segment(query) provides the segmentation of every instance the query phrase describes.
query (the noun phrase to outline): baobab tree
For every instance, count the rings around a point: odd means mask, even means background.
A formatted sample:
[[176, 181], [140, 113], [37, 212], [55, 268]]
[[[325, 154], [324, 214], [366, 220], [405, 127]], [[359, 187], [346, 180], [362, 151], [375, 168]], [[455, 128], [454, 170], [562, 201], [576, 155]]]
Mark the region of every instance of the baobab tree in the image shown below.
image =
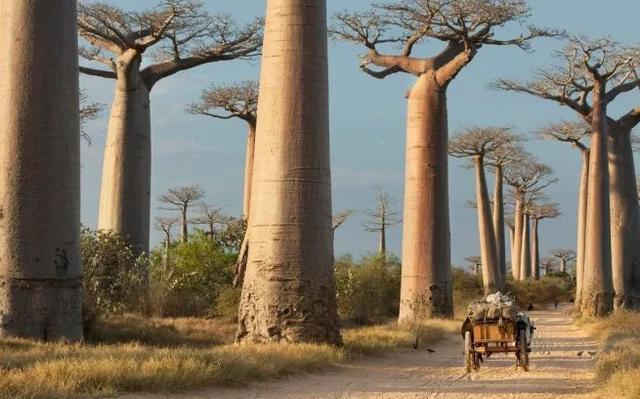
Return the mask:
[[[514, 247], [515, 241], [514, 237], [515, 233], [515, 223], [514, 216], [512, 214], [506, 217], [505, 223], [509, 231], [509, 238], [510, 250], [511, 260], [510, 264], [512, 269], [516, 264]], [[506, 274], [503, 276], [506, 282], [507, 276]], [[512, 271], [512, 277], [516, 277]]]
[[528, 238], [524, 240], [524, 236], [528, 237], [529, 219], [526, 209], [527, 206], [532, 200], [537, 198], [538, 194], [548, 186], [556, 181], [552, 176], [552, 169], [546, 165], [539, 163], [528, 154], [523, 154], [525, 155], [521, 161], [509, 165], [504, 171], [504, 175], [505, 183], [511, 187], [513, 196], [514, 206], [514, 241], [512, 255], [512, 276], [516, 280], [528, 277], [531, 274], [522, 268], [523, 264], [525, 269], [529, 269], [530, 261], [530, 254], [525, 245], [528, 246]]
[[158, 201], [165, 205], [160, 209], [180, 212], [181, 220], [181, 241], [185, 244], [188, 240], [188, 226], [189, 222], [188, 213], [189, 207], [196, 203], [204, 197], [204, 190], [198, 185], [192, 185], [186, 186], [172, 188], [158, 198]]
[[469, 256], [471, 257], [466, 257], [464, 260], [469, 263], [470, 267], [474, 274], [479, 275], [481, 275], [482, 267], [482, 260], [481, 256]]
[[237, 340], [253, 342], [320, 342], [337, 344], [341, 342], [337, 319], [335, 284], [333, 273], [333, 246], [329, 126], [326, 0], [267, 0], [267, 6], [263, 54], [261, 68], [253, 184], [248, 229], [245, 240], [246, 268], [239, 270], [243, 283], [238, 318]]
[[560, 264], [560, 271], [566, 273], [567, 269], [568, 262], [572, 261], [572, 260], [576, 259], [576, 252], [572, 250], [564, 249], [555, 249], [551, 251], [552, 255], [559, 260]]
[[332, 222], [332, 229], [334, 233], [339, 228], [348, 220], [348, 218], [352, 216], [354, 212], [356, 211], [352, 209], [348, 209], [337, 213], [333, 215]]
[[546, 256], [548, 257], [544, 257], [540, 260], [541, 268], [544, 272], [545, 277], [546, 276], [550, 274], [555, 267], [556, 263], [556, 259], [553, 257]]
[[[450, 82], [474, 59], [480, 47], [513, 45], [528, 50], [532, 39], [543, 36], [552, 36], [555, 32], [532, 28], [526, 33], [514, 38], [500, 39], [497, 31], [506, 25], [523, 23], [530, 16], [529, 8], [524, 0], [485, 0], [457, 2], [446, 0], [397, 0], [374, 5], [371, 10], [363, 12], [342, 12], [335, 16], [337, 23], [332, 29], [332, 36], [338, 39], [360, 44], [368, 50], [360, 65], [362, 71], [379, 80], [400, 72], [416, 76], [417, 80], [408, 95], [404, 216], [400, 320], [434, 316], [452, 316], [452, 309], [447, 149], [448, 138], [446, 93]], [[431, 57], [419, 58], [413, 55], [417, 45], [426, 41], [446, 44], [445, 49]], [[400, 52], [392, 55], [383, 50], [384, 45], [401, 46]], [[416, 315], [416, 302], [420, 302], [420, 315]]]
[[636, 89], [640, 85], [639, 72], [640, 52], [638, 48], [624, 47], [607, 38], [594, 40], [582, 37], [570, 37], [564, 50], [557, 55], [561, 61], [559, 65], [538, 72], [537, 80], [527, 83], [504, 79], [497, 81], [495, 87], [505, 90], [526, 93], [564, 105], [576, 112], [591, 128], [591, 148], [589, 170], [584, 277], [581, 309], [587, 315], [604, 315], [610, 312], [614, 304], [613, 296], [615, 291], [615, 307], [640, 307], [640, 274], [635, 271], [640, 263], [640, 211], [638, 206], [634, 164], [631, 141], [631, 131], [640, 121], [640, 106], [636, 106], [617, 119], [609, 115], [608, 107], [623, 94]]
[[229, 85], [214, 85], [204, 91], [199, 101], [189, 105], [188, 110], [191, 114], [226, 120], [235, 118], [245, 121], [248, 126], [248, 131], [246, 149], [243, 204], [243, 217], [247, 218], [249, 214], [255, 147], [255, 139], [257, 116], [258, 92], [258, 81], [246, 81], [237, 84]]
[[380, 190], [376, 194], [376, 207], [372, 209], [363, 211], [368, 218], [364, 225], [364, 229], [369, 232], [377, 233], [379, 238], [378, 250], [378, 254], [386, 258], [386, 234], [388, 228], [398, 224], [401, 222], [396, 211], [394, 209], [395, 201], [386, 193]]
[[103, 109], [103, 104], [96, 102], [90, 102], [88, 97], [85, 92], [81, 90], [79, 99], [80, 99], [79, 119], [80, 123], [80, 133], [83, 139], [90, 145], [91, 143], [91, 138], [88, 133], [85, 129], [86, 123], [90, 121], [96, 120]]
[[86, 1], [79, 4], [78, 11], [78, 32], [88, 45], [80, 50], [80, 55], [91, 62], [104, 64], [107, 69], [81, 65], [80, 73], [115, 80], [115, 92], [105, 147], [98, 227], [105, 230], [112, 230], [126, 237], [139, 250], [148, 251], [150, 212], [151, 149], [150, 94], [155, 85], [161, 80], [185, 70], [209, 63], [241, 59], [251, 59], [258, 55], [261, 44], [262, 23], [258, 20], [241, 27], [234, 23], [230, 17], [222, 15], [210, 15], [204, 9], [204, 3], [196, 0], [163, 0], [158, 6], [142, 11], [125, 11], [106, 2]]
[[531, 268], [534, 279], [540, 279], [540, 251], [539, 228], [540, 222], [545, 219], [551, 219], [556, 218], [561, 215], [557, 204], [548, 203], [542, 204], [533, 203], [529, 207], [529, 213], [531, 221]]
[[485, 295], [500, 289], [503, 285], [503, 277], [497, 250], [496, 237], [486, 179], [485, 166], [485, 160], [488, 154], [499, 150], [504, 146], [511, 144], [513, 135], [509, 132], [509, 128], [499, 127], [467, 128], [450, 140], [449, 145], [449, 155], [458, 158], [471, 158], [472, 166], [475, 170], [476, 180], [476, 201], [480, 247], [483, 270], [483, 280]]
[[524, 156], [524, 151], [519, 143], [523, 139], [519, 136], [512, 133], [509, 142], [505, 143], [495, 150], [486, 154], [486, 165], [490, 167], [494, 173], [493, 213], [493, 224], [499, 265], [503, 282], [507, 275], [506, 262], [505, 215], [504, 188], [504, 168], [512, 163], [522, 160]]
[[80, 161], [79, 92], [76, 25], [76, 2], [72, 0], [57, 1], [8, 1], [2, 3], [2, 27], [0, 31], [0, 133], [0, 220], [0, 337], [18, 337], [47, 341], [81, 341], [83, 337], [82, 314], [82, 275], [80, 257]]
[[587, 201], [589, 172], [589, 159], [590, 149], [586, 142], [590, 134], [590, 125], [582, 121], [564, 121], [558, 123], [552, 124], [538, 131], [538, 136], [543, 139], [554, 140], [570, 144], [580, 151], [581, 161], [581, 168], [578, 198], [577, 248], [576, 269], [576, 304], [580, 304], [583, 280], [586, 227]]
[[165, 244], [163, 264], [166, 269], [170, 262], [170, 256], [172, 241], [172, 231], [173, 227], [179, 223], [180, 219], [171, 217], [156, 217], [155, 220], [154, 227], [158, 230], [162, 232], [165, 236], [164, 244]]
[[196, 207], [196, 216], [191, 218], [191, 222], [196, 225], [204, 225], [207, 229], [206, 234], [213, 240], [215, 236], [217, 226], [225, 225], [231, 220], [230, 217], [224, 214], [221, 209], [200, 201]]

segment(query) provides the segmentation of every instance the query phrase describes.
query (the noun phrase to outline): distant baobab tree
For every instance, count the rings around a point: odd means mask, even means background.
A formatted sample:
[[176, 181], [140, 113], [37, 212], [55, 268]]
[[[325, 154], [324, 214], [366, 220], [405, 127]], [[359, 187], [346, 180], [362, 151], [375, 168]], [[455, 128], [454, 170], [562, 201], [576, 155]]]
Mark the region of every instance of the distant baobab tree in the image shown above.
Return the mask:
[[529, 206], [529, 211], [531, 222], [531, 268], [534, 279], [540, 279], [540, 250], [539, 227], [540, 222], [545, 219], [551, 219], [556, 218], [561, 215], [557, 204], [548, 203], [544, 204], [540, 204], [534, 203]]
[[482, 265], [482, 260], [480, 256], [469, 256], [471, 257], [466, 257], [464, 260], [469, 263], [470, 266], [474, 274], [479, 275], [483, 274], [482, 273], [482, 269], [481, 271]]
[[497, 151], [504, 147], [512, 144], [514, 140], [514, 135], [510, 133], [508, 127], [475, 127], [465, 129], [450, 140], [449, 145], [449, 155], [458, 158], [469, 158], [476, 175], [476, 200], [480, 246], [483, 270], [483, 280], [485, 295], [502, 289], [504, 282], [497, 249], [496, 236], [492, 217], [492, 213], [485, 173], [486, 163], [486, 158], [489, 154]]
[[544, 257], [540, 260], [541, 268], [544, 272], [545, 277], [546, 276], [550, 274], [553, 270], [556, 264], [556, 260], [554, 257], [550, 257], [546, 256], [548, 257]]
[[2, 143], [0, 147], [0, 305], [0, 337], [18, 337], [43, 341], [83, 341], [82, 310], [83, 278], [80, 255], [80, 166], [79, 91], [75, 1], [2, 1], [2, 27], [0, 34], [0, 128]]
[[230, 220], [230, 217], [224, 214], [220, 208], [215, 207], [203, 202], [198, 202], [196, 208], [196, 216], [191, 218], [191, 222], [196, 225], [203, 225], [207, 227], [206, 234], [213, 240], [215, 237], [216, 227], [227, 224]]
[[83, 139], [90, 145], [92, 141], [90, 136], [85, 129], [86, 123], [97, 119], [100, 113], [104, 108], [103, 104], [95, 102], [90, 102], [88, 97], [86, 93], [81, 90], [80, 93], [80, 107], [79, 111], [80, 129], [80, 133]]
[[564, 249], [555, 249], [551, 251], [552, 255], [560, 261], [560, 271], [565, 273], [569, 271], [567, 267], [568, 263], [573, 260], [576, 259], [576, 252], [572, 250]]
[[78, 33], [88, 45], [80, 49], [80, 55], [91, 62], [104, 64], [107, 69], [81, 65], [80, 73], [115, 80], [115, 91], [105, 148], [98, 228], [112, 230], [124, 236], [139, 250], [147, 252], [149, 241], [151, 174], [151, 149], [150, 92], [160, 80], [178, 73], [204, 64], [239, 59], [252, 59], [259, 54], [262, 41], [262, 22], [258, 20], [241, 27], [234, 23], [230, 17], [223, 15], [210, 15], [204, 9], [204, 3], [197, 0], [164, 0], [156, 6], [142, 11], [128, 11], [100, 1], [82, 1], [78, 7]]
[[257, 81], [246, 81], [237, 84], [227, 85], [214, 85], [204, 91], [199, 101], [189, 105], [187, 110], [192, 114], [227, 120], [234, 118], [244, 120], [248, 126], [245, 167], [243, 206], [243, 218], [248, 218], [249, 214], [255, 147], [255, 138], [257, 118], [258, 93], [259, 89]]
[[581, 160], [581, 170], [579, 186], [578, 205], [577, 240], [576, 277], [576, 303], [580, 303], [583, 281], [584, 259], [586, 232], [587, 199], [588, 193], [589, 167], [589, 161], [590, 149], [587, 143], [591, 129], [590, 125], [583, 121], [564, 121], [558, 123], [552, 124], [538, 131], [538, 136], [543, 139], [555, 140], [561, 142], [567, 143], [580, 150]]
[[185, 186], [172, 188], [158, 198], [158, 201], [164, 204], [160, 209], [180, 212], [181, 220], [181, 241], [185, 244], [188, 240], [188, 223], [189, 225], [188, 211], [189, 207], [196, 204], [201, 199], [204, 197], [204, 190], [198, 185], [191, 185], [189, 186]]
[[347, 221], [349, 217], [354, 214], [356, 210], [348, 209], [337, 213], [333, 215], [332, 222], [332, 229], [334, 232], [340, 227]]
[[[447, 104], [446, 93], [450, 83], [473, 60], [480, 49], [491, 46], [516, 46], [529, 51], [531, 40], [538, 37], [552, 36], [558, 33], [531, 27], [528, 32], [513, 38], [499, 39], [499, 28], [512, 24], [523, 24], [531, 12], [524, 0], [483, 0], [468, 2], [405, 0], [397, 0], [373, 5], [369, 11], [343, 12], [335, 14], [336, 25], [331, 29], [332, 36], [338, 39], [360, 44], [368, 50], [360, 65], [362, 71], [377, 79], [382, 79], [397, 73], [407, 73], [418, 78], [408, 95], [406, 171], [405, 181], [401, 303], [399, 320], [410, 320], [417, 317], [451, 316], [453, 312], [451, 282], [447, 144], [448, 140]], [[444, 43], [445, 47], [441, 52], [425, 58], [416, 57], [414, 49], [423, 42]], [[420, 307], [421, 315], [415, 315], [418, 301], [423, 303]], [[385, 53], [384, 46], [394, 54]]]
[[623, 94], [636, 90], [640, 82], [638, 75], [640, 71], [640, 48], [621, 46], [608, 38], [592, 40], [586, 37], [569, 37], [563, 51], [558, 53], [559, 65], [539, 71], [537, 80], [527, 83], [504, 79], [497, 81], [495, 87], [505, 90], [526, 93], [564, 105], [576, 112], [591, 128], [591, 147], [589, 173], [584, 274], [581, 309], [585, 315], [604, 315], [610, 313], [614, 305], [623, 308], [635, 308], [640, 306], [640, 275], [635, 271], [640, 263], [640, 211], [638, 205], [634, 163], [631, 140], [631, 131], [640, 121], [640, 106], [635, 106], [617, 119], [608, 113], [609, 106]]
[[163, 233], [165, 237], [164, 242], [165, 246], [164, 251], [164, 257], [163, 261], [165, 269], [169, 265], [170, 261], [170, 254], [172, 242], [172, 228], [180, 222], [180, 218], [170, 217], [156, 217], [154, 225], [155, 228]]
[[387, 229], [400, 223], [401, 223], [397, 211], [394, 210], [395, 202], [388, 194], [381, 190], [376, 193], [376, 207], [372, 209], [366, 210], [363, 213], [367, 216], [367, 220], [364, 225], [364, 229], [369, 232], [377, 233], [379, 237], [378, 254], [385, 257], [387, 252], [386, 245]]
[[261, 66], [258, 114], [250, 217], [245, 242], [245, 266], [238, 269], [242, 284], [242, 292], [239, 306], [237, 340], [244, 342], [305, 342], [339, 344], [341, 340], [338, 323], [333, 258], [333, 241], [331, 195], [326, 7], [326, 0], [299, 0], [293, 1], [267, 0], [264, 46]]

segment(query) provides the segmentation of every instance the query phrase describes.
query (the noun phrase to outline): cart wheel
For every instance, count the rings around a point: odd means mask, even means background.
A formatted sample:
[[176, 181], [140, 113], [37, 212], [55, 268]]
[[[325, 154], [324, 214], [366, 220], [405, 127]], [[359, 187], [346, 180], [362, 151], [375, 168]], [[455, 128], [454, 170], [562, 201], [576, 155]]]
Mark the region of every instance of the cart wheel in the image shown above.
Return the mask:
[[475, 368], [475, 354], [473, 350], [473, 347], [471, 339], [471, 332], [466, 330], [465, 335], [464, 347], [465, 365], [468, 374]]
[[529, 371], [529, 354], [527, 350], [526, 331], [521, 329], [519, 332], [519, 351], [518, 355], [521, 366], [525, 372]]

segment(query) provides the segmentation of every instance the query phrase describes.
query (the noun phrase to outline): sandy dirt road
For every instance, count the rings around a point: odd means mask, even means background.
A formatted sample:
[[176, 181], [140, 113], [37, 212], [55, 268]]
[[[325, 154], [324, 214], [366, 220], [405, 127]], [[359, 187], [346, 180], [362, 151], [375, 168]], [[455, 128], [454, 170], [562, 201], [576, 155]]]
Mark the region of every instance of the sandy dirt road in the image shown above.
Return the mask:
[[515, 357], [499, 355], [483, 363], [480, 371], [468, 374], [463, 370], [462, 341], [459, 335], [450, 337], [433, 346], [434, 354], [421, 350], [402, 350], [380, 358], [370, 358], [337, 368], [324, 373], [292, 377], [276, 381], [251, 384], [247, 387], [234, 389], [213, 388], [181, 395], [130, 395], [128, 399], [158, 399], [162, 398], [183, 399], [225, 398], [232, 399], [278, 399], [373, 398], [396, 399], [438, 398], [447, 399], [518, 399], [522, 398], [539, 399], [545, 398], [584, 399], [593, 397], [590, 393], [593, 389], [593, 355], [597, 346], [587, 335], [574, 326], [565, 308], [557, 311], [546, 311], [532, 312], [537, 328], [531, 356], [531, 371], [527, 373], [515, 369]]

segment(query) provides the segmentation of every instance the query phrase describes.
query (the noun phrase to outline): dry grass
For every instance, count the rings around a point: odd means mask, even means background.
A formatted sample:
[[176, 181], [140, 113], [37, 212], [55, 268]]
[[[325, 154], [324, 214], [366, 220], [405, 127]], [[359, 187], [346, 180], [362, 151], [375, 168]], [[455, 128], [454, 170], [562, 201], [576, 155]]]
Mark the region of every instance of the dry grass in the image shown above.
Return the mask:
[[599, 320], [588, 319], [580, 321], [600, 343], [600, 347], [596, 365], [596, 375], [603, 385], [600, 394], [601, 398], [634, 399], [640, 398], [640, 312], [621, 312], [607, 318]]
[[126, 392], [174, 392], [202, 386], [243, 384], [253, 380], [280, 377], [285, 375], [324, 369], [360, 356], [378, 354], [394, 348], [413, 346], [418, 333], [422, 345], [432, 343], [456, 328], [458, 323], [447, 321], [434, 321], [415, 326], [400, 326], [395, 324], [344, 330], [344, 348], [338, 348], [321, 345], [288, 344], [256, 345], [214, 345], [229, 339], [230, 326], [211, 320], [184, 319], [174, 320], [153, 319], [149, 320], [128, 316], [103, 322], [96, 331], [94, 339], [109, 343], [74, 345], [37, 343], [21, 340], [0, 340], [0, 399], [55, 399], [68, 398], [74, 395], [110, 395]]

